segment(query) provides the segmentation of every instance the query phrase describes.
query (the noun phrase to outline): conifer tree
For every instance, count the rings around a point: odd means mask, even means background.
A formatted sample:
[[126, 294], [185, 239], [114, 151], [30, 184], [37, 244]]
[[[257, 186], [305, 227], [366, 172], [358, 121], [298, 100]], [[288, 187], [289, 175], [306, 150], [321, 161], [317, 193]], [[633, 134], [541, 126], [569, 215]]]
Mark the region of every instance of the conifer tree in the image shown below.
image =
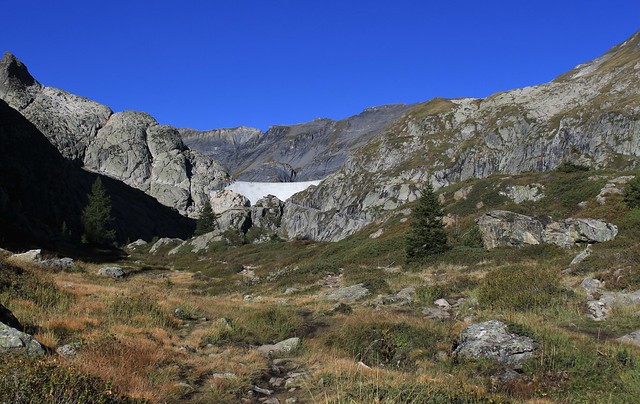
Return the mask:
[[196, 222], [196, 228], [194, 232], [194, 236], [198, 236], [215, 230], [216, 218], [211, 206], [210, 202], [207, 200], [204, 205], [201, 213], [199, 217]]
[[636, 175], [631, 181], [629, 181], [625, 188], [624, 195], [624, 199], [627, 205], [631, 208], [640, 208], [640, 175]]
[[416, 206], [412, 211], [412, 222], [406, 238], [406, 249], [407, 261], [412, 262], [419, 261], [428, 256], [441, 253], [448, 249], [447, 240], [447, 236], [444, 230], [444, 225], [442, 220], [443, 214], [443, 210], [438, 201], [435, 193], [431, 184], [427, 183], [425, 187], [421, 190], [421, 194]]
[[82, 213], [81, 219], [84, 228], [83, 241], [94, 244], [105, 245], [115, 240], [115, 230], [112, 229], [113, 219], [111, 215], [111, 201], [105, 190], [99, 176], [92, 185], [92, 190], [88, 197], [88, 203]]

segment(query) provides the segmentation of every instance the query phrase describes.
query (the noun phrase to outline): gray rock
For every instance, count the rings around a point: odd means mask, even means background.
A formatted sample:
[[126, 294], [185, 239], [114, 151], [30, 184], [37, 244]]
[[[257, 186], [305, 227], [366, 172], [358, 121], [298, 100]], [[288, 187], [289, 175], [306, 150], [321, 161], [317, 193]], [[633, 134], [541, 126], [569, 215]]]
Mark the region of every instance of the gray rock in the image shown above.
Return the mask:
[[535, 350], [535, 346], [534, 342], [531, 338], [509, 333], [505, 324], [499, 321], [492, 320], [486, 322], [474, 324], [467, 327], [462, 331], [459, 344], [455, 351], [456, 355], [462, 356], [474, 359], [483, 358], [493, 359], [505, 365], [515, 368], [519, 368], [524, 361], [532, 357]]
[[574, 219], [570, 218], [563, 221], [550, 223], [546, 226], [544, 234], [544, 242], [562, 247], [571, 247], [579, 243], [592, 243], [609, 241], [614, 239], [618, 232], [617, 226], [600, 220], [584, 218], [578, 219]]
[[619, 338], [617, 338], [617, 341], [633, 345], [640, 347], [640, 330], [639, 330], [632, 332]]
[[140, 239], [137, 240], [127, 245], [126, 248], [130, 250], [133, 250], [137, 249], [137, 248], [148, 244], [148, 242], [144, 240]]
[[268, 195], [267, 197], [257, 200], [251, 210], [251, 218], [253, 226], [268, 230], [275, 232], [279, 230], [281, 226], [285, 203], [280, 200], [276, 197], [272, 195]]
[[115, 279], [122, 279], [124, 276], [124, 272], [121, 268], [117, 267], [103, 267], [98, 271], [98, 275], [108, 277]]
[[451, 307], [451, 306], [447, 300], [442, 298], [434, 301], [434, 304], [439, 307], [446, 309]]
[[272, 345], [269, 344], [258, 347], [258, 351], [265, 355], [272, 356], [280, 356], [288, 354], [293, 352], [299, 348], [301, 340], [297, 337], [294, 337], [277, 343]]
[[7, 325], [4, 323], [0, 323], [0, 352], [16, 354], [25, 353], [29, 355], [44, 355], [44, 350], [40, 344], [32, 336]]
[[504, 194], [517, 204], [519, 204], [525, 201], [531, 201], [535, 202], [541, 200], [544, 196], [543, 190], [544, 186], [540, 184], [535, 183], [527, 185], [517, 185], [509, 186]]
[[244, 234], [252, 227], [251, 214], [251, 208], [233, 208], [225, 211], [221, 214], [217, 216], [217, 223], [218, 229], [221, 233], [229, 230]]
[[[203, 234], [192, 239], [189, 243], [192, 248], [190, 252], [197, 253], [205, 250], [209, 248], [210, 243], [217, 241], [222, 241], [221, 230], [215, 230], [215, 231]], [[182, 245], [176, 247], [174, 254], [177, 251]], [[171, 255], [174, 250], [173, 250], [168, 254]]]
[[483, 238], [484, 248], [491, 249], [500, 246], [514, 246], [535, 245], [540, 244], [543, 240], [543, 235], [544, 227], [540, 221], [531, 217], [503, 210], [496, 210], [487, 213], [476, 220]]
[[422, 310], [422, 314], [428, 319], [437, 320], [442, 320], [447, 319], [451, 317], [451, 313], [449, 312], [447, 308], [445, 308], [438, 306], [439, 307], [431, 308], [425, 308]]
[[156, 254], [158, 250], [164, 246], [175, 244], [182, 243], [184, 240], [177, 238], [161, 238], [153, 244], [149, 251], [149, 253], [154, 254]]
[[24, 253], [15, 254], [11, 256], [11, 259], [20, 261], [25, 262], [32, 262], [37, 263], [41, 261], [42, 257], [41, 253], [41, 249], [33, 249], [35, 250], [30, 250]]
[[213, 192], [210, 196], [210, 201], [213, 212], [219, 214], [233, 208], [240, 208], [249, 207], [250, 203], [249, 199], [242, 195], [236, 192], [230, 190], [222, 189]]
[[74, 259], [67, 257], [63, 258], [57, 259], [49, 259], [41, 261], [41, 265], [49, 267], [57, 271], [67, 271], [74, 267]]
[[81, 344], [79, 343], [69, 343], [71, 344], [66, 344], [57, 348], [56, 349], [56, 353], [61, 356], [66, 357], [72, 357], [77, 355], [77, 352]]
[[366, 296], [370, 293], [368, 289], [363, 286], [363, 284], [357, 284], [350, 286], [346, 287], [342, 287], [328, 293], [322, 296], [321, 295], [321, 299], [328, 300], [333, 300], [347, 302], [352, 302], [357, 300]]
[[585, 259], [591, 255], [590, 245], [586, 245], [588, 246], [581, 252], [574, 257], [570, 263], [571, 267], [578, 264], [585, 260]]

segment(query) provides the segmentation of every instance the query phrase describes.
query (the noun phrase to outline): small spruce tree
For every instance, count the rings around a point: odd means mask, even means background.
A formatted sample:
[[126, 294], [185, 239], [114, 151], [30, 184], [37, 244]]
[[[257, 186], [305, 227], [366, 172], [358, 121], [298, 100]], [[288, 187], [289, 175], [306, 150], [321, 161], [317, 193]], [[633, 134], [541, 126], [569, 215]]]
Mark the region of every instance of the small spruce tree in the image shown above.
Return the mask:
[[630, 181], [628, 183], [625, 187], [624, 196], [625, 203], [631, 208], [636, 208], [640, 207], [640, 175], [637, 175]]
[[115, 230], [112, 229], [113, 219], [111, 215], [111, 201], [105, 190], [99, 176], [92, 185], [92, 190], [88, 197], [88, 203], [82, 213], [81, 219], [84, 228], [83, 241], [94, 244], [103, 245], [107, 245], [115, 240]]
[[443, 214], [443, 210], [437, 199], [436, 195], [431, 184], [427, 183], [425, 187], [421, 190], [421, 194], [416, 206], [412, 211], [412, 218], [411, 225], [406, 238], [406, 250], [407, 260], [410, 262], [420, 261], [426, 257], [444, 252], [448, 249], [447, 240], [447, 236], [444, 230], [444, 225], [442, 220]]
[[204, 205], [201, 213], [199, 217], [196, 222], [196, 228], [194, 232], [194, 236], [198, 236], [215, 230], [216, 218], [211, 206], [210, 202], [207, 200]]

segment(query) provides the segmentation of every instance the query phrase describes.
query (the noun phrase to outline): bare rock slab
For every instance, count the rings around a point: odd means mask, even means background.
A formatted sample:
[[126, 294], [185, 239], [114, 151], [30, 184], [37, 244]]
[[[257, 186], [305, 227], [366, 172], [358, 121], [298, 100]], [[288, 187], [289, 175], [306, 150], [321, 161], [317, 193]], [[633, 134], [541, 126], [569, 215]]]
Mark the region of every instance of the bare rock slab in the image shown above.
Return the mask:
[[339, 288], [324, 295], [321, 298], [325, 300], [331, 300], [347, 302], [352, 302], [357, 300], [369, 294], [369, 290], [362, 285], [364, 284], [357, 284], [351, 286]]

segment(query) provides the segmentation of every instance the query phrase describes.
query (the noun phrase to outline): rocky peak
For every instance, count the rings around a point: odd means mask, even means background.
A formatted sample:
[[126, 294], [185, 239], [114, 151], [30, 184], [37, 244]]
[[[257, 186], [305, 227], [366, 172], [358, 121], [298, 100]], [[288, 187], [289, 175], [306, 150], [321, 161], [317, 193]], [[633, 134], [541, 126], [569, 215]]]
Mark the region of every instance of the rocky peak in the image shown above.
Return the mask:
[[9, 52], [5, 52], [0, 63], [0, 98], [4, 99], [9, 105], [17, 109], [25, 108], [34, 99], [36, 94], [41, 90], [42, 85], [33, 78], [24, 64]]

